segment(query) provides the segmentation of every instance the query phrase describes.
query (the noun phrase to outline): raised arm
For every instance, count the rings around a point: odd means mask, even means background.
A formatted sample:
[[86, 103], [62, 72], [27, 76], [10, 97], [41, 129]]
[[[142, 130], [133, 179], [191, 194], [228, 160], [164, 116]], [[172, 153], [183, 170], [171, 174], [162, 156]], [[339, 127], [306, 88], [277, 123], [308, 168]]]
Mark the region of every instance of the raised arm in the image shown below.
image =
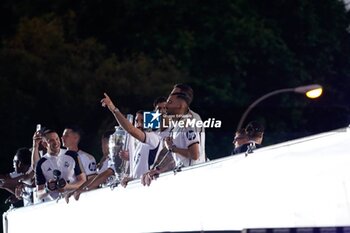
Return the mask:
[[39, 153], [39, 146], [42, 140], [42, 136], [41, 136], [40, 132], [35, 132], [33, 136], [33, 145], [32, 149], [31, 164], [32, 169], [35, 170], [36, 165], [40, 158]]
[[104, 107], [108, 107], [108, 108], [112, 113], [117, 121], [123, 128], [125, 130], [131, 135], [140, 141], [143, 142], [145, 141], [145, 136], [144, 132], [137, 128], [127, 120], [124, 116], [114, 104], [111, 100], [109, 96], [105, 93], [104, 92], [105, 99], [104, 97], [101, 101], [102, 106]]

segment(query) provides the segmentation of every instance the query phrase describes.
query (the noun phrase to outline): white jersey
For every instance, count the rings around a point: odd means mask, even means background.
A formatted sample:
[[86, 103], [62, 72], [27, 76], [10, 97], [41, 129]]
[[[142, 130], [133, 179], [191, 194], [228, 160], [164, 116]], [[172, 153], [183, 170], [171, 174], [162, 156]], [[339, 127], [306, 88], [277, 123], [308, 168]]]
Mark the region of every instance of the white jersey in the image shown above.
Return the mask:
[[[131, 177], [136, 179], [139, 178], [150, 169], [150, 165], [153, 165], [148, 163], [151, 161], [149, 156], [152, 150], [157, 150], [160, 143], [160, 141], [159, 137], [151, 137], [146, 135], [153, 134], [153, 132], [145, 132], [145, 143], [139, 142], [137, 144], [135, 152], [132, 157], [133, 161], [132, 163], [133, 165], [132, 174], [131, 172]], [[153, 163], [153, 161], [150, 162]]]
[[137, 145], [135, 152], [131, 157], [133, 162], [132, 173], [130, 174], [131, 178], [137, 179], [138, 178], [139, 178], [145, 173], [149, 170], [148, 160], [148, 156], [150, 151], [150, 146], [147, 144], [140, 142]]
[[[40, 202], [47, 201], [55, 199], [53, 198], [48, 197], [43, 199], [39, 199], [37, 195], [37, 188], [33, 188], [33, 203], [35, 204], [42, 203]], [[67, 150], [68, 149], [62, 148], [61, 147], [59, 154], [60, 155], [64, 155]], [[39, 152], [39, 156], [41, 159], [45, 155], [43, 150], [40, 150]], [[38, 164], [34, 165], [37, 166], [37, 165]], [[36, 166], [35, 169], [36, 171]], [[36, 176], [35, 177], [36, 179]]]
[[96, 162], [95, 157], [88, 153], [84, 151], [80, 150], [77, 152], [79, 156], [79, 160], [81, 164], [82, 167], [81, 168], [82, 170], [86, 175], [87, 176], [94, 174], [96, 174]]
[[[33, 204], [33, 200], [32, 198], [33, 194], [33, 190], [35, 190], [31, 187], [25, 186], [24, 189], [24, 191], [22, 195], [23, 203], [24, 206], [28, 206]], [[14, 171], [8, 175], [12, 178], [16, 178], [22, 175], [25, 175], [22, 173], [18, 173]], [[30, 173], [32, 170], [31, 166], [26, 173]]]
[[[205, 149], [205, 129], [203, 125], [201, 128], [197, 129], [199, 134], [200, 153], [200, 156], [198, 160], [192, 160], [192, 164], [191, 165], [197, 164], [201, 163], [206, 162], [207, 159]], [[196, 113], [191, 110], [189, 112], [193, 117], [197, 121], [202, 121], [201, 117]]]
[[170, 136], [170, 128], [166, 128], [165, 130], [161, 131], [154, 131], [146, 133], [145, 143], [150, 145], [154, 145], [155, 143], [159, 143], [156, 153], [156, 155], [153, 161], [153, 164], [149, 164], [151, 168], [158, 159], [159, 156], [165, 146], [164, 143], [164, 138]]
[[[115, 174], [115, 171], [114, 164], [109, 156], [103, 160], [102, 164], [99, 169], [96, 169], [96, 174], [98, 175], [104, 172], [108, 169], [112, 169]], [[112, 182], [114, 181], [115, 175], [111, 175], [111, 176], [107, 178], [105, 182], [100, 185], [103, 187], [108, 186]], [[100, 162], [101, 164], [101, 161]]]
[[[36, 185], [45, 185], [49, 180], [53, 180], [56, 178], [53, 173], [56, 169], [61, 173], [59, 178], [65, 179], [67, 183], [76, 183], [76, 176], [80, 175], [81, 171], [78, 160], [78, 156], [76, 152], [70, 151], [76, 155], [66, 155], [63, 151], [65, 150], [61, 150], [57, 156], [48, 155], [50, 154], [45, 154], [38, 162], [36, 169]], [[53, 191], [43, 200], [46, 201], [53, 200], [57, 198], [59, 193], [57, 191]]]
[[[185, 125], [186, 124], [178, 124], [171, 129], [170, 130], [170, 134], [172, 138], [173, 142], [174, 145], [178, 148], [188, 149], [191, 145], [198, 143], [199, 143], [200, 140], [199, 131], [197, 128], [193, 127], [181, 127]], [[195, 161], [191, 159], [185, 157], [178, 153], [172, 153], [172, 154], [176, 164], [176, 166], [188, 166], [193, 165], [196, 161]], [[204, 154], [200, 154], [200, 159], [196, 160], [199, 161], [204, 160], [201, 156], [204, 157]], [[186, 121], [186, 119], [181, 119], [178, 121]]]

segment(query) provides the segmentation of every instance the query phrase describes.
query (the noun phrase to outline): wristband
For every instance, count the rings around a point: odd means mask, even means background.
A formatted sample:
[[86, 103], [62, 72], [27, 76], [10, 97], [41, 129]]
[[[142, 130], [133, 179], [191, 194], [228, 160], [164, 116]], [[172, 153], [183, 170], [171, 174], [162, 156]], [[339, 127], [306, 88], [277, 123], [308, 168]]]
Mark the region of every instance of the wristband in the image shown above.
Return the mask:
[[114, 113], [119, 112], [119, 110], [116, 106], [112, 111]]

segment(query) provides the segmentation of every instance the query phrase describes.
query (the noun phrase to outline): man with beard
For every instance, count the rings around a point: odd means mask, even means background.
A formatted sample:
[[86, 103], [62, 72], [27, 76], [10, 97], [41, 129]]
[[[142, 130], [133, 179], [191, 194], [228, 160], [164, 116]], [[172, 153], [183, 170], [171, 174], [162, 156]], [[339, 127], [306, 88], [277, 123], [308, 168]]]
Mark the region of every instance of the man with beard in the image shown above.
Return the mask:
[[67, 151], [61, 150], [61, 143], [57, 132], [50, 130], [46, 130], [42, 136], [42, 142], [47, 151], [47, 152], [38, 162], [35, 171], [38, 198], [44, 201], [48, 201], [56, 199], [59, 195], [59, 194], [69, 190], [75, 189], [82, 185], [86, 180], [85, 174], [81, 172], [78, 160], [77, 153], [73, 151]]
[[[167, 118], [169, 118], [170, 124], [168, 129], [169, 135], [163, 138], [161, 136], [151, 132], [143, 132], [132, 126], [114, 104], [105, 92], [105, 98], [101, 99], [102, 106], [106, 106], [112, 112], [116, 119], [123, 128], [133, 136], [139, 140], [146, 143], [159, 142], [164, 139], [164, 146], [166, 149], [172, 156], [177, 167], [186, 166], [190, 166], [200, 159], [200, 155], [199, 136], [198, 129], [191, 127], [186, 124], [186, 121], [191, 120], [192, 116], [189, 112], [189, 106], [192, 100], [190, 93], [183, 91], [179, 92], [171, 93], [167, 99], [166, 108]], [[145, 185], [150, 185], [151, 181], [164, 171], [158, 167], [155, 168], [144, 174], [141, 181]]]
[[[200, 158], [197, 160], [193, 161], [193, 164], [197, 164], [202, 163], [207, 161], [208, 159], [205, 152], [205, 129], [203, 125], [202, 127], [198, 128], [197, 128], [200, 138], [199, 136], [200, 150]], [[193, 97], [193, 89], [188, 85], [183, 83], [179, 83], [174, 85], [173, 89], [170, 94], [182, 93], [183, 94], [187, 96], [189, 106], [192, 103]], [[188, 113], [191, 117], [197, 121], [202, 121], [200, 115], [189, 108]]]

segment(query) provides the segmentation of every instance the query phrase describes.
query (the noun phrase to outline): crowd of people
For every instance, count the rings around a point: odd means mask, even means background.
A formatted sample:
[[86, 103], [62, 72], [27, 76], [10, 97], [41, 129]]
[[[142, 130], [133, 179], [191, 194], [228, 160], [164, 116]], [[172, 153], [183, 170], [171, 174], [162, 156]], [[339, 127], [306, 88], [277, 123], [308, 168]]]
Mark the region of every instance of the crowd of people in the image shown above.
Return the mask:
[[[176, 84], [167, 98], [159, 97], [153, 102], [154, 110], [161, 118], [163, 123], [156, 129], [150, 130], [144, 127], [144, 111], [140, 110], [136, 112], [135, 121], [131, 123], [118, 108], [117, 102], [113, 102], [105, 92], [100, 104], [111, 112], [128, 137], [127, 144], [124, 148], [111, 148], [110, 141], [116, 131], [108, 130], [102, 135], [101, 142], [103, 155], [100, 161], [96, 163], [95, 157], [79, 148], [79, 144], [81, 137], [81, 130], [75, 126], [66, 126], [60, 139], [58, 131], [37, 129], [33, 136], [33, 148], [19, 148], [13, 158], [14, 173], [0, 175], [0, 188], [10, 191], [11, 195], [5, 202], [15, 203], [22, 199], [24, 206], [64, 198], [68, 203], [71, 197], [79, 201], [80, 193], [101, 187], [119, 184], [126, 187], [131, 180], [139, 179], [143, 185], [149, 186], [161, 173], [205, 162], [208, 160], [205, 151], [205, 132], [204, 127], [198, 127], [179, 123], [179, 122], [193, 119], [201, 122], [201, 117], [189, 108], [193, 99], [193, 91], [191, 87], [185, 84]], [[249, 154], [256, 148], [261, 147], [264, 128], [256, 122], [251, 122], [244, 128], [236, 132], [233, 143], [234, 147], [232, 154], [244, 153]], [[170, 120], [179, 124], [169, 124]]]

